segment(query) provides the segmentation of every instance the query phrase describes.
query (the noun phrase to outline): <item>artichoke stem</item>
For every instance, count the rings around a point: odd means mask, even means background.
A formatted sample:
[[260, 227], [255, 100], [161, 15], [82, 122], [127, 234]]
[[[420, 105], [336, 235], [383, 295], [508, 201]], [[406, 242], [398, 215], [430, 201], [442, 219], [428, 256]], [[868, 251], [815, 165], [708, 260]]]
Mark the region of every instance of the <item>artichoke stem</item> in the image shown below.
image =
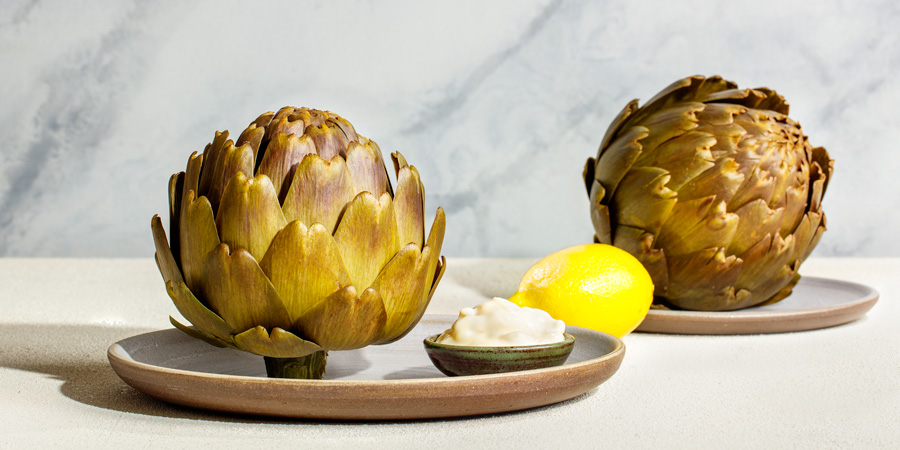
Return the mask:
[[318, 351], [306, 356], [294, 358], [286, 358], [264, 357], [265, 364], [268, 377], [273, 378], [312, 379], [321, 379], [324, 377], [327, 357], [327, 351]]

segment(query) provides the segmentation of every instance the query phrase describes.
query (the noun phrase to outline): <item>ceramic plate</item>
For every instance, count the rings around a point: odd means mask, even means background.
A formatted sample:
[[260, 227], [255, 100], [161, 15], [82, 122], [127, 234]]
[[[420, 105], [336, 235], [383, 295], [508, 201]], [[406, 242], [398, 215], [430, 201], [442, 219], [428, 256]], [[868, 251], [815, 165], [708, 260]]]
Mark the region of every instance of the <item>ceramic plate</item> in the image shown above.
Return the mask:
[[789, 297], [775, 304], [727, 312], [710, 312], [659, 310], [652, 309], [636, 331], [677, 334], [752, 334], [790, 332], [823, 328], [851, 322], [863, 316], [877, 302], [879, 295], [875, 289], [857, 283], [814, 277], [802, 277]]
[[298, 418], [376, 420], [433, 418], [484, 414], [511, 411], [552, 404], [586, 393], [606, 380], [616, 372], [624, 356], [624, 344], [617, 338], [588, 329], [569, 327], [566, 331], [575, 336], [575, 348], [565, 364], [557, 367], [500, 374], [455, 377], [451, 378], [440, 373], [429, 360], [422, 343], [425, 337], [444, 331], [456, 317], [426, 315], [409, 335], [392, 344], [330, 353], [324, 380], [291, 380], [266, 378], [262, 357], [226, 348], [217, 348], [172, 329], [138, 335], [113, 344], [108, 351], [110, 364], [119, 376], [135, 389], [162, 400], [188, 406], [228, 412]]

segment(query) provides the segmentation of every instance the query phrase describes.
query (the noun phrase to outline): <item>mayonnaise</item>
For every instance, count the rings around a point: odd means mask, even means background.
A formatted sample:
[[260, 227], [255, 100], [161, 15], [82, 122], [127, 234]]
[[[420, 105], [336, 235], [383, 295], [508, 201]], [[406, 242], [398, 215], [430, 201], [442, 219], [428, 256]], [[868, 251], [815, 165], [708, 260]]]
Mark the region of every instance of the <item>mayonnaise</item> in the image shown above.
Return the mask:
[[505, 299], [494, 297], [493, 299], [473, 308], [468, 307], [460, 310], [459, 316], [450, 329], [446, 330], [437, 340], [438, 343], [450, 345], [471, 346], [523, 346], [556, 343], [564, 340], [565, 325], [563, 321], [554, 319], [543, 310], [519, 306]]

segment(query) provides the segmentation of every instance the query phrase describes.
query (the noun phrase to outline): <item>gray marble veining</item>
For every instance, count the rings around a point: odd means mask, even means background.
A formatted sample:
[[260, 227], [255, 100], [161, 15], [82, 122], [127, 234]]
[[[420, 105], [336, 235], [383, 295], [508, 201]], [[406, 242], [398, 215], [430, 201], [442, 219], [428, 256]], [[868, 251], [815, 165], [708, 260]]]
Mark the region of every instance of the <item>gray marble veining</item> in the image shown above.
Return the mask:
[[151, 256], [150, 216], [167, 212], [166, 185], [170, 174], [183, 169], [191, 151], [201, 151], [217, 129], [238, 133], [261, 112], [291, 105], [331, 109], [350, 119], [361, 133], [378, 141], [384, 152], [399, 150], [421, 171], [430, 211], [442, 204], [449, 217], [444, 253], [454, 256], [537, 256], [591, 239], [592, 232], [581, 174], [585, 159], [593, 155], [610, 120], [632, 97], [646, 100], [675, 79], [694, 74], [720, 74], [744, 87], [769, 86], [783, 94], [814, 145], [826, 146], [837, 164], [824, 204], [829, 227], [815, 255], [899, 256], [900, 244], [892, 235], [900, 226], [899, 153], [892, 148], [900, 139], [900, 122], [894, 108], [900, 96], [900, 4], [894, 1], [612, 1], [382, 2], [230, 2], [50, 1], [3, 1], [0, 12], [0, 256]]

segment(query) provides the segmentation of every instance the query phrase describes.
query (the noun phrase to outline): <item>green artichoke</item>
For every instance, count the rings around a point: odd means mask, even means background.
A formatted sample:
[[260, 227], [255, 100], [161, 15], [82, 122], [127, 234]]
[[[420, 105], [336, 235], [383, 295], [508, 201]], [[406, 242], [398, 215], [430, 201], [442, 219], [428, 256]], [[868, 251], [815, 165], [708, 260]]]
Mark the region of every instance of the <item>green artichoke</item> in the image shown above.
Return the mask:
[[621, 247], [639, 259], [651, 274], [657, 299], [664, 305], [693, 310], [732, 310], [780, 300], [788, 295], [799, 278], [797, 270], [816, 245], [826, 228], [821, 202], [833, 169], [833, 161], [823, 147], [812, 147], [798, 124], [788, 117], [789, 108], [783, 97], [768, 88], [738, 89], [736, 84], [718, 77], [696, 76], [678, 80], [639, 108], [637, 99], [630, 102], [611, 124], [602, 141], [596, 158], [589, 158], [583, 174], [589, 196], [596, 241]]
[[326, 351], [353, 349], [395, 341], [410, 331], [420, 319], [445, 269], [446, 261], [440, 254], [445, 228], [445, 214], [439, 206], [427, 240], [424, 233], [424, 189], [417, 170], [399, 153], [391, 154], [397, 178], [396, 193], [392, 188], [381, 152], [376, 143], [358, 134], [350, 123], [334, 113], [304, 108], [288, 107], [261, 115], [233, 143], [226, 132], [218, 133], [202, 154], [192, 153], [185, 171], [171, 176], [169, 187], [171, 241], [167, 240], [160, 218], [154, 215], [151, 224], [156, 247], [156, 260], [168, 292], [179, 312], [194, 326], [190, 328], [169, 317], [181, 331], [215, 345], [229, 347], [264, 356], [270, 377], [321, 378]]

